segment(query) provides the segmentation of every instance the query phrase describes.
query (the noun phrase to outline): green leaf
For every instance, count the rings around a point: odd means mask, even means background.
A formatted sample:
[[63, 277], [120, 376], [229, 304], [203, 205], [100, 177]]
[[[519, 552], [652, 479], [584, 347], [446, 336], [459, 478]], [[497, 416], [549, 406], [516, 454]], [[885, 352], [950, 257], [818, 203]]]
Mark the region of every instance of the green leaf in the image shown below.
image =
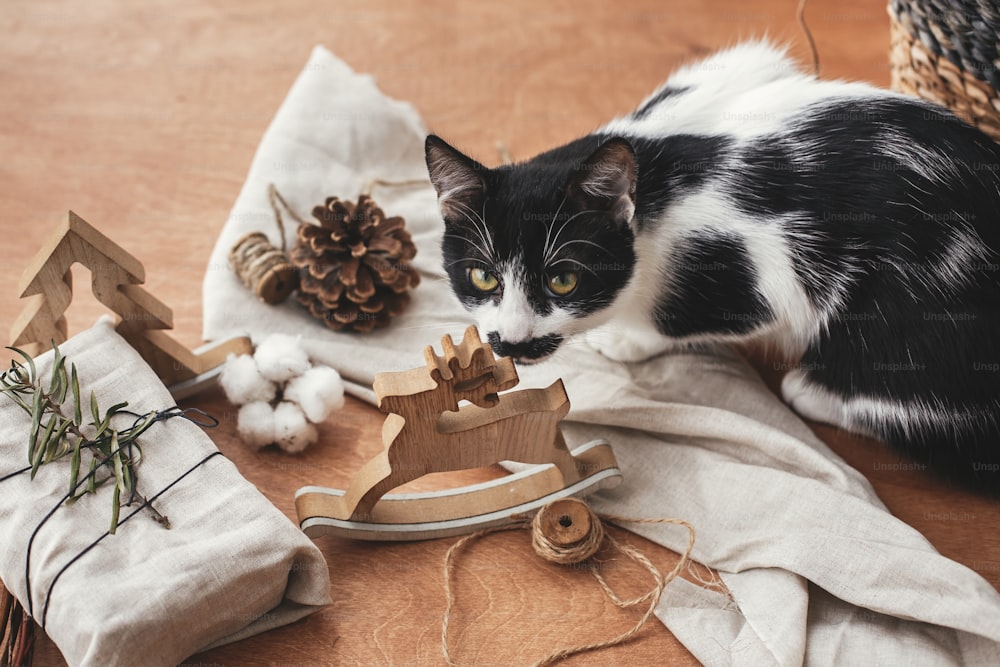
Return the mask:
[[65, 401], [70, 388], [70, 385], [68, 373], [65, 367], [65, 359], [59, 371], [59, 390], [57, 394], [57, 401], [59, 405], [62, 405]]
[[120, 510], [120, 491], [118, 486], [115, 486], [113, 490], [112, 503], [112, 514], [109, 531], [110, 534], [115, 534], [118, 523], [118, 519]]
[[82, 408], [80, 394], [79, 380], [75, 363], [71, 367], [71, 384], [73, 396], [74, 414], [74, 423], [78, 426], [82, 426]]
[[30, 371], [28, 380], [30, 384], [35, 384], [35, 380], [37, 373], [33, 358], [21, 349], [9, 346], [6, 348], [16, 353], [25, 359], [27, 365]]
[[128, 406], [128, 402], [124, 401], [113, 405], [107, 410], [106, 414], [108, 421], [113, 416], [119, 412], [124, 408]]
[[95, 471], [97, 467], [97, 460], [96, 457], [91, 459], [90, 467], [86, 492], [89, 493], [96, 491], [97, 487], [96, 476]]
[[39, 431], [41, 427], [42, 411], [42, 396], [41, 392], [36, 392], [32, 404], [30, 412], [32, 423], [28, 441], [29, 447], [29, 461], [34, 461], [35, 457], [36, 449], [40, 450], [41, 448], [37, 446]]
[[130, 464], [127, 463], [122, 466], [122, 477], [125, 485], [123, 491], [127, 491], [129, 498], [129, 502], [131, 502], [131, 497], [135, 490], [135, 481], [133, 469]]
[[53, 460], [60, 444], [57, 438], [54, 437], [57, 426], [60, 422], [59, 416], [51, 415], [46, 427], [42, 440], [42, 445], [45, 450], [45, 455], [43, 461], [47, 463]]
[[93, 389], [90, 394], [90, 403], [93, 419], [92, 424], [96, 427], [102, 422], [99, 411], [99, 407], [95, 393], [94, 394]]
[[50, 384], [49, 395], [58, 395], [58, 391], [59, 383], [62, 377], [61, 371], [65, 363], [65, 358], [61, 353], [58, 347], [53, 342], [53, 352], [54, 356]]
[[53, 440], [59, 446], [56, 458], [62, 457], [70, 451], [71, 445], [63, 440], [68, 428], [72, 425], [70, 421], [59, 416], [60, 424], [53, 436]]
[[73, 447], [71, 462], [69, 491], [72, 496], [78, 483], [82, 454], [81, 456], [81, 438], [76, 438]]
[[117, 486], [122, 490], [128, 490], [124, 480], [123, 463], [122, 458], [123, 452], [119, 449], [118, 432], [112, 429], [111, 438], [111, 454], [115, 477]]
[[32, 454], [30, 478], [33, 480], [42, 462], [45, 451], [44, 441], [36, 446]]
[[133, 426], [128, 429], [128, 435], [130, 439], [135, 440], [147, 430], [155, 421], [158, 415], [158, 411], [152, 411], [142, 416]]

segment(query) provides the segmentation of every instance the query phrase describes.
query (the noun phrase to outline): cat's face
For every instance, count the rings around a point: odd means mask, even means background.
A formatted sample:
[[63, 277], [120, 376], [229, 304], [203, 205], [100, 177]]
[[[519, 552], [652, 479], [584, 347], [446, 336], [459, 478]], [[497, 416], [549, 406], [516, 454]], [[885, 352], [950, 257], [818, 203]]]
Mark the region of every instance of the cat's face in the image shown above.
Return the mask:
[[550, 356], [569, 337], [605, 322], [610, 306], [632, 276], [635, 259], [632, 221], [635, 209], [636, 160], [630, 144], [620, 139], [609, 140], [583, 161], [538, 160], [489, 170], [433, 135], [426, 142], [428, 170], [438, 195], [445, 226], [442, 254], [453, 292], [475, 317], [479, 328], [499, 356], [510, 356], [521, 362], [535, 362]]

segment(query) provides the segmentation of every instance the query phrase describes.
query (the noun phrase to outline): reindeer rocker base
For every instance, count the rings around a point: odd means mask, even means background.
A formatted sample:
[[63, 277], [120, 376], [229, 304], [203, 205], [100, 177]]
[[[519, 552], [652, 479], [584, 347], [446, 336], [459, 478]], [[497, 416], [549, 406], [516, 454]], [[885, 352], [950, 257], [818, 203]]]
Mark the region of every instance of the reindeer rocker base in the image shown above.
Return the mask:
[[[431, 345], [425, 349], [426, 367], [375, 376], [374, 386], [379, 409], [388, 414], [382, 429], [384, 449], [362, 467], [346, 490], [307, 486], [296, 492], [296, 508], [302, 530], [311, 537], [327, 534], [370, 540], [401, 541], [451, 536], [518, 521], [553, 500], [617, 486], [622, 480], [611, 446], [604, 440], [595, 440], [569, 451], [557, 423], [567, 415], [570, 405], [561, 379], [544, 389], [529, 389], [498, 395], [519, 382], [512, 358], [495, 359], [491, 348], [481, 340], [475, 327], [470, 325], [458, 347], [447, 334], [442, 340], [443, 356], [438, 356]], [[485, 483], [437, 492], [389, 494], [390, 490], [427, 474], [487, 466], [502, 461], [544, 464]]]

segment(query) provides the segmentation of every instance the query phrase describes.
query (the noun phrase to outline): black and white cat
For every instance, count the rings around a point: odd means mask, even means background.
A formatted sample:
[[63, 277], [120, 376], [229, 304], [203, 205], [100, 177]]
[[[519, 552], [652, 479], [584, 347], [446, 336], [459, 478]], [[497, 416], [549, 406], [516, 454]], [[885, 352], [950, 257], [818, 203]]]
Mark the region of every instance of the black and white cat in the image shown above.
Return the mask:
[[433, 135], [426, 142], [427, 164], [445, 222], [443, 256], [453, 289], [498, 353], [526, 361], [544, 360], [570, 337], [589, 331], [587, 339], [612, 360], [637, 361], [673, 348], [707, 343], [759, 341], [798, 361], [782, 382], [783, 397], [803, 416], [888, 440], [941, 472], [969, 479], [988, 490], [1000, 489], [1000, 146], [940, 107], [860, 83], [822, 81], [799, 71], [781, 49], [752, 41], [680, 70], [634, 111], [591, 134], [522, 163], [488, 169]]

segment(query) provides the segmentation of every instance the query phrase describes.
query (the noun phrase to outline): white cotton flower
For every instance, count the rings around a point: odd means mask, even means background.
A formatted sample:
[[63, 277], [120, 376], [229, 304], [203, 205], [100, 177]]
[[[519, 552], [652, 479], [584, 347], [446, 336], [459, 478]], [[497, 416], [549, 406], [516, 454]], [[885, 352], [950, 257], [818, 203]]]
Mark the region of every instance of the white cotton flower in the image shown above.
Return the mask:
[[306, 416], [300, 408], [293, 403], [282, 401], [274, 408], [274, 418], [275, 440], [282, 449], [291, 453], [299, 453], [318, 439], [318, 430], [306, 420]]
[[344, 405], [344, 386], [339, 374], [335, 369], [325, 366], [316, 366], [306, 371], [301, 375], [290, 380], [284, 390], [283, 396], [284, 400], [293, 402], [298, 404], [309, 421], [317, 424], [323, 422], [332, 411], [341, 409]]
[[311, 366], [307, 353], [301, 343], [301, 337], [282, 334], [273, 334], [264, 339], [256, 348], [253, 356], [261, 375], [272, 382], [282, 383], [305, 372]]
[[230, 354], [227, 359], [220, 375], [220, 382], [229, 401], [237, 406], [258, 401], [270, 402], [276, 396], [276, 386], [261, 374], [253, 357], [249, 355], [236, 355]]
[[244, 442], [254, 449], [259, 449], [276, 442], [275, 421], [275, 410], [267, 401], [255, 401], [242, 406], [238, 413], [237, 429]]

